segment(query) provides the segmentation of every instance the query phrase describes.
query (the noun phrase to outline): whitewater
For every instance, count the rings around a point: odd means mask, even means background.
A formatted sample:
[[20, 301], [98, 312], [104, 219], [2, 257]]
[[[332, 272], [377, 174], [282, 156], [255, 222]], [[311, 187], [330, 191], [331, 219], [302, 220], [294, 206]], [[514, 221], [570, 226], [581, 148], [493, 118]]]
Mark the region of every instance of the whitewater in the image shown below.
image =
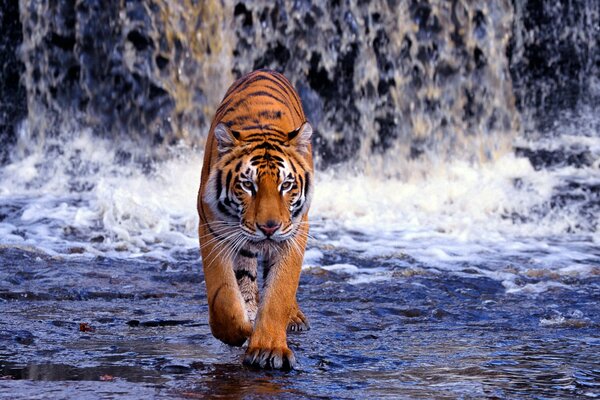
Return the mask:
[[[599, 181], [600, 139], [596, 132], [575, 135], [566, 130], [546, 143], [517, 139], [516, 147], [535, 149], [544, 145], [567, 154], [575, 147], [585, 147], [591, 165], [575, 166], [565, 163], [535, 170], [529, 159], [511, 152], [489, 163], [470, 163], [462, 160], [424, 166], [422, 162], [402, 163], [402, 168], [414, 172], [403, 178], [390, 177], [388, 172], [399, 169], [389, 158], [377, 161], [384, 171], [354, 172], [351, 161], [316, 173], [316, 189], [310, 216], [312, 226], [305, 268], [318, 266], [324, 252], [348, 252], [364, 260], [412, 258], [419, 265], [449, 273], [457, 273], [468, 267], [502, 282], [509, 291], [530, 290], [540, 291], [560, 283], [565, 278], [598, 274], [598, 214], [585, 212], [598, 194], [593, 191]], [[169, 160], [142, 165], [130, 160], [119, 162], [114, 141], [100, 139], [83, 130], [61, 136], [55, 152], [39, 149], [0, 168], [0, 230], [2, 245], [36, 249], [53, 256], [93, 258], [97, 256], [175, 261], [180, 253], [198, 253], [196, 198], [200, 180], [202, 151], [184, 146], [175, 147]], [[391, 278], [393, 270], [372, 270], [357, 267], [342, 271], [363, 277], [356, 282]], [[520, 274], [539, 274], [549, 277], [541, 286], [519, 285], [514, 282]], [[566, 192], [580, 196], [560, 207], [552, 206], [558, 196]], [[570, 182], [578, 182], [579, 188], [569, 189]]]

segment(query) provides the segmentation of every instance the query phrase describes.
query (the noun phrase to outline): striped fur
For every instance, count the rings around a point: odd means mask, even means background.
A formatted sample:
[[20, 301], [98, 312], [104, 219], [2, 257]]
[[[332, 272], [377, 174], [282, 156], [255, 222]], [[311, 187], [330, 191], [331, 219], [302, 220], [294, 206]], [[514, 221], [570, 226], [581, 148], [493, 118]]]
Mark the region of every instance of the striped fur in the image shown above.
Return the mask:
[[[289, 81], [282, 75], [274, 71], [258, 70], [243, 76], [230, 87], [216, 113], [207, 139], [198, 202], [200, 244], [207, 289], [211, 330], [216, 337], [228, 344], [241, 345], [249, 338], [246, 363], [277, 368], [292, 367], [295, 359], [286, 342], [286, 330], [308, 329], [308, 322], [297, 306], [296, 293], [308, 231], [308, 213], [313, 191], [313, 164], [311, 152], [312, 128], [306, 120], [299, 97]], [[259, 256], [264, 260], [265, 286], [260, 301], [257, 281]]]

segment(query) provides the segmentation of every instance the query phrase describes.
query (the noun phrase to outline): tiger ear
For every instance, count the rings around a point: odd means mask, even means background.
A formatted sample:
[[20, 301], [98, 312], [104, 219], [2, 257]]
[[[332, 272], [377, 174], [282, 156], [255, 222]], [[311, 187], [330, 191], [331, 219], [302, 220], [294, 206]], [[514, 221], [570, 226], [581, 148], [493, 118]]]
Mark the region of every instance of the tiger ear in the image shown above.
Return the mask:
[[219, 123], [214, 130], [214, 134], [217, 141], [217, 146], [219, 153], [223, 153], [229, 151], [238, 144], [239, 133], [234, 131], [230, 131], [224, 123]]
[[289, 133], [288, 134], [288, 141], [291, 145], [296, 147], [299, 151], [303, 153], [307, 153], [309, 148], [311, 144], [311, 139], [313, 131], [312, 126], [308, 122], [304, 122], [299, 128]]

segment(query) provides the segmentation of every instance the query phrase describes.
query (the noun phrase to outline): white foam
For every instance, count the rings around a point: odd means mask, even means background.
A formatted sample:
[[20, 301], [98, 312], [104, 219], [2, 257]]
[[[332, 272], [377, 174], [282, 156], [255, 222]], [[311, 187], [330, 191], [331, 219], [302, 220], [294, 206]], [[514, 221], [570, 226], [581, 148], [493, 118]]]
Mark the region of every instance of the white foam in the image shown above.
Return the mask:
[[[481, 165], [458, 161], [430, 166], [426, 179], [416, 174], [406, 179], [352, 173], [350, 167], [317, 172], [314, 197], [311, 212], [311, 239], [305, 257], [305, 268], [322, 265], [326, 252], [351, 255], [367, 260], [411, 258], [424, 265], [438, 270], [460, 272], [467, 265], [482, 274], [503, 282], [508, 291], [538, 293], [550, 289], [552, 284], [515, 285], [515, 274], [532, 267], [549, 269], [561, 276], [576, 274], [579, 278], [598, 273], [599, 256], [593, 250], [600, 242], [598, 232], [581, 229], [588, 216], [580, 214], [576, 205], [541, 213], [531, 211], [547, 206], [557, 186], [568, 178], [590, 183], [600, 180], [598, 168], [559, 168], [535, 171], [527, 160], [509, 154], [493, 162]], [[1, 244], [27, 245], [67, 255], [76, 247], [78, 256], [106, 255], [112, 257], [149, 257], [172, 260], [176, 252], [194, 250], [198, 248], [196, 200], [202, 161], [202, 151], [181, 148], [176, 156], [155, 166], [155, 173], [143, 174], [136, 164], [120, 165], [114, 162], [114, 145], [83, 131], [74, 135], [72, 140], [60, 144], [62, 155], [51, 156], [38, 151], [0, 168], [0, 207], [22, 207], [0, 222]], [[353, 284], [391, 278], [389, 271], [343, 268], [335, 265], [323, 267], [351, 274]], [[588, 148], [600, 149], [600, 138], [586, 138]]]
[[355, 285], [376, 282], [391, 279], [391, 272], [383, 268], [361, 268], [353, 264], [345, 263], [339, 263], [337, 264], [333, 264], [321, 266], [308, 266], [304, 268], [307, 270], [320, 269], [334, 273], [343, 276], [349, 275], [348, 283]]
[[[508, 155], [494, 163], [483, 165], [473, 165], [458, 161], [431, 173], [427, 179], [415, 179], [407, 182], [399, 180], [383, 179], [330, 172], [321, 173], [318, 178], [312, 214], [320, 217], [339, 222], [346, 229], [363, 231], [373, 234], [400, 230], [415, 235], [436, 232], [452, 236], [458, 240], [467, 241], [480, 237], [482, 224], [489, 227], [489, 234], [493, 236], [500, 230], [512, 233], [520, 233], [521, 228], [500, 217], [510, 211], [528, 213], [531, 207], [549, 198], [555, 182], [552, 176], [534, 171], [528, 161]], [[528, 190], [514, 189], [513, 181], [518, 178], [528, 180]], [[494, 218], [494, 226], [489, 226], [490, 218]], [[526, 229], [535, 230], [531, 225]]]
[[564, 314], [560, 312], [554, 311], [551, 316], [544, 318], [540, 318], [540, 325], [546, 327], [583, 327], [588, 326], [591, 322], [589, 318], [585, 317], [580, 310], [572, 310]]
[[309, 267], [317, 265], [324, 255], [323, 252], [316, 248], [310, 248], [305, 251], [304, 258], [304, 263], [303, 268], [309, 268]]
[[[161, 164], [153, 174], [144, 174], [134, 165], [117, 166], [114, 162], [114, 152], [110, 143], [94, 137], [87, 132], [81, 132], [72, 142], [62, 143], [63, 155], [53, 160], [45, 160], [43, 152], [36, 152], [1, 169], [0, 176], [3, 204], [24, 203], [20, 217], [0, 224], [3, 243], [16, 243], [22, 241], [50, 250], [58, 248], [66, 252], [73, 247], [82, 247], [90, 254], [105, 254], [117, 257], [137, 256], [151, 252], [156, 256], [168, 258], [171, 251], [197, 247], [197, 221], [195, 200], [199, 185], [202, 155], [187, 151], [182, 155]], [[78, 177], [69, 174], [73, 157], [80, 157], [88, 166]], [[72, 192], [70, 188], [76, 179], [94, 186], [90, 191]], [[74, 238], [64, 233], [67, 229], [81, 232]], [[18, 228], [25, 234], [26, 239], [12, 233]], [[93, 237], [102, 237], [97, 243], [89, 242]]]
[[351, 264], [330, 264], [332, 265], [323, 266], [322, 269], [329, 271], [346, 273], [347, 274], [353, 274], [357, 273], [360, 269], [356, 266]]
[[545, 281], [534, 283], [530, 283], [520, 286], [509, 280], [506, 280], [502, 282], [506, 288], [506, 293], [521, 293], [538, 294], [555, 289], [571, 289], [568, 285], [558, 282], [552, 281]]

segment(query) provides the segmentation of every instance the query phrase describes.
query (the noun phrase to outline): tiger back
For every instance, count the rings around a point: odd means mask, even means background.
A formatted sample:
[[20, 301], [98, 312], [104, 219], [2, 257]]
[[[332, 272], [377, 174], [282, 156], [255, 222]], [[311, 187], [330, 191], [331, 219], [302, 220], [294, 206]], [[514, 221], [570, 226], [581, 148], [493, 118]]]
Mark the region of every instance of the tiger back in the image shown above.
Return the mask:
[[[249, 339], [244, 363], [262, 367], [292, 368], [295, 362], [294, 355], [287, 345], [287, 332], [308, 329], [309, 325], [296, 300], [296, 294], [308, 233], [308, 214], [313, 190], [312, 129], [305, 116], [299, 97], [289, 81], [282, 74], [267, 70], [258, 70], [241, 77], [228, 90], [214, 117], [206, 143], [200, 188], [198, 195], [199, 235], [209, 308], [209, 323], [214, 336], [226, 343], [239, 346]], [[258, 278], [258, 257], [263, 260], [263, 290], [259, 297]]]

